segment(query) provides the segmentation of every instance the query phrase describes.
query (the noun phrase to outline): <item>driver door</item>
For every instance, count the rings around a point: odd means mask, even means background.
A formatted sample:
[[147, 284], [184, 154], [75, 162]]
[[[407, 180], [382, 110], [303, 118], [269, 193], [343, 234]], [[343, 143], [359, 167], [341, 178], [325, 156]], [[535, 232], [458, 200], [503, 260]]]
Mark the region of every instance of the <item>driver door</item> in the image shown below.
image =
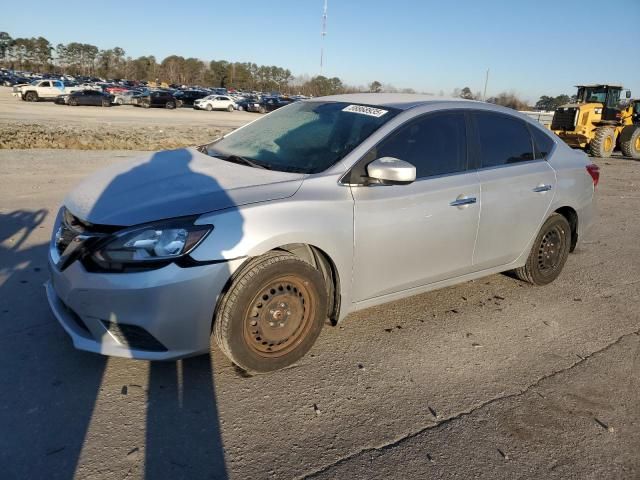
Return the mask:
[[360, 302], [447, 279], [471, 272], [474, 247], [478, 228], [480, 205], [480, 187], [476, 171], [469, 168], [466, 134], [467, 126], [465, 112], [448, 111], [427, 114], [410, 121], [392, 133], [366, 155], [363, 161], [368, 163], [376, 158], [393, 157], [412, 163], [416, 168], [416, 181], [408, 185], [377, 185], [352, 187], [354, 202], [354, 265], [353, 288], [355, 302]]

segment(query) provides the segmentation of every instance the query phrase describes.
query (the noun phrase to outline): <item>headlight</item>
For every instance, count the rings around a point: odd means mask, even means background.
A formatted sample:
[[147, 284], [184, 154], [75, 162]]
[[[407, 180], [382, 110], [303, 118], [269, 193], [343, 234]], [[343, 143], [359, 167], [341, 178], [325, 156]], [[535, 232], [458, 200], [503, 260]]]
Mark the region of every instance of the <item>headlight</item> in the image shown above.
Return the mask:
[[602, 108], [595, 108], [594, 110], [594, 114], [602, 114]]
[[153, 263], [167, 263], [189, 253], [202, 241], [214, 227], [210, 225], [194, 225], [190, 222], [167, 222], [142, 226], [118, 232], [106, 244], [102, 244], [92, 255], [93, 260], [101, 267], [118, 269], [125, 265], [136, 265], [143, 266]]

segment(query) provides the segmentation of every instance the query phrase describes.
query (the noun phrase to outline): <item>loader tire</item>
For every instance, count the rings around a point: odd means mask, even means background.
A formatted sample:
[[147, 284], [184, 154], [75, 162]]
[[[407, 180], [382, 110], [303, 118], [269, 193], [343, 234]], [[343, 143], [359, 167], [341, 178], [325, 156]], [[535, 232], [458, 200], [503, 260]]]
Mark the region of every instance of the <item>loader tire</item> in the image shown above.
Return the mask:
[[611, 127], [602, 126], [596, 129], [594, 137], [589, 146], [591, 156], [603, 158], [607, 158], [611, 156], [615, 146], [615, 130]]
[[627, 125], [622, 131], [620, 135], [620, 147], [623, 154], [626, 157], [638, 160], [640, 157], [640, 126], [634, 125]]

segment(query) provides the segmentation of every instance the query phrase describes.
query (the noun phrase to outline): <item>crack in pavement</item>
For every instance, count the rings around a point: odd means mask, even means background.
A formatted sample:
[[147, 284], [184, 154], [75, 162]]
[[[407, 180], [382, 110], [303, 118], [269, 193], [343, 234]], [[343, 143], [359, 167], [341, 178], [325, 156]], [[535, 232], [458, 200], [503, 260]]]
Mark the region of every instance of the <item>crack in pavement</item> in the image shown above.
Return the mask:
[[543, 376], [539, 378], [533, 383], [521, 390], [510, 394], [492, 398], [468, 410], [450, 416], [436, 423], [432, 424], [387, 443], [374, 447], [366, 447], [346, 456], [342, 457], [331, 463], [313, 471], [302, 475], [296, 478], [303, 480], [303, 479], [309, 479], [326, 472], [334, 467], [349, 461], [367, 452], [382, 451], [392, 448], [408, 440], [428, 431], [453, 422], [464, 417], [470, 416], [486, 407], [504, 400], [508, 400], [522, 396], [548, 379], [571, 370], [575, 367], [584, 363], [592, 357], [606, 352], [610, 348], [618, 344], [624, 339], [633, 335], [640, 336], [640, 329], [619, 336], [616, 340], [597, 350], [583, 357], [579, 360], [566, 367]]

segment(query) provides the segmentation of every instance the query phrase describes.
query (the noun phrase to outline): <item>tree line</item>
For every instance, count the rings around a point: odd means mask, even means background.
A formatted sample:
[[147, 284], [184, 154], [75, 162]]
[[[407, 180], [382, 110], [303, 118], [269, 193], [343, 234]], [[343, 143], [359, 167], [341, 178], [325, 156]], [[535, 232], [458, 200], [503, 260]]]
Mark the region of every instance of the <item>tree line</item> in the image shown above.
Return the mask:
[[159, 61], [151, 55], [134, 58], [127, 55], [125, 50], [118, 46], [108, 49], [100, 49], [94, 45], [76, 42], [53, 45], [45, 37], [19, 38], [12, 38], [8, 32], [0, 32], [0, 64], [5, 67], [18, 70], [36, 71], [40, 73], [50, 73], [96, 77], [107, 79], [124, 79], [142, 81], [156, 81], [171, 84], [234, 88], [244, 90], [275, 91], [288, 91], [295, 87], [296, 92], [317, 96], [339, 93], [345, 90], [343, 83], [338, 77], [329, 78], [322, 76], [295, 78], [289, 69], [278, 66], [259, 65], [251, 62], [231, 62], [224, 60], [214, 60], [206, 62], [196, 58], [171, 55]]

